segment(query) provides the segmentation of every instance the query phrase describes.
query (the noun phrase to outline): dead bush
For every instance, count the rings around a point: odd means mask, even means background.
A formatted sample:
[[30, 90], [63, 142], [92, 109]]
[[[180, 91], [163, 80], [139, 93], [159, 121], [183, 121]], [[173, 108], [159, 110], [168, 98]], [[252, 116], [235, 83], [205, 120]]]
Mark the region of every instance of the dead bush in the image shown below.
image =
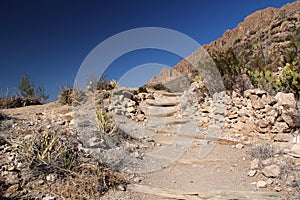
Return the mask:
[[58, 96], [58, 100], [61, 104], [66, 105], [72, 105], [72, 103], [76, 101], [76, 102], [80, 102], [84, 101], [86, 96], [84, 92], [84, 91], [79, 88], [62, 88]]
[[[26, 198], [36, 197], [36, 191], [40, 195], [50, 194], [56, 198], [69, 199], [98, 199], [105, 191], [114, 186], [125, 182], [121, 175], [112, 169], [106, 166], [91, 156], [87, 156], [82, 152], [77, 149], [79, 143], [76, 138], [63, 131], [46, 131], [42, 133], [36, 134], [29, 139], [25, 139], [21, 138], [21, 143], [14, 144], [15, 150], [21, 158], [28, 172], [26, 179], [23, 179], [24, 183], [22, 183], [24, 189], [27, 191]], [[47, 181], [47, 176], [51, 174], [55, 174], [57, 178], [53, 181]], [[44, 184], [36, 185], [34, 184], [37, 178], [44, 180]]]
[[249, 155], [250, 155], [255, 158], [257, 158], [261, 160], [265, 160], [266, 159], [271, 158], [277, 153], [277, 149], [272, 145], [266, 144], [259, 144], [252, 147], [248, 150]]

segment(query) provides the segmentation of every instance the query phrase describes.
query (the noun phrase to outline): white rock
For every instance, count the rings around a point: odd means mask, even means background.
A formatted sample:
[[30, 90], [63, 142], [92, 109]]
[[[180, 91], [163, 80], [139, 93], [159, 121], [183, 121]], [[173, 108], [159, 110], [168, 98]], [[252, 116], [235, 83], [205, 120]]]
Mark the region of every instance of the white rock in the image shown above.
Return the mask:
[[42, 200], [55, 200], [56, 198], [48, 194], [44, 197], [43, 198]]
[[275, 186], [274, 189], [274, 191], [278, 192], [282, 191], [282, 188], [279, 186]]
[[133, 101], [131, 100], [126, 104], [127, 108], [135, 106], [136, 103]]
[[255, 174], [257, 173], [257, 170], [251, 170], [248, 172], [248, 176], [252, 177], [256, 175]]
[[300, 136], [296, 136], [295, 138], [294, 136], [292, 143], [294, 144], [298, 143], [299, 145], [300, 141]]
[[261, 180], [256, 183], [257, 188], [266, 188], [267, 187], [267, 183], [264, 181]]
[[270, 185], [274, 182], [273, 181], [270, 177], [269, 180], [268, 178], [266, 182], [269, 186]]
[[278, 177], [281, 171], [279, 166], [274, 164], [273, 165], [267, 166], [262, 170], [263, 175], [267, 177]]
[[258, 158], [255, 158], [255, 159], [251, 161], [251, 165], [250, 168], [251, 170], [258, 169], [259, 169], [259, 165], [260, 161]]
[[128, 107], [126, 111], [129, 113], [133, 113], [135, 110], [135, 108], [133, 107]]
[[73, 119], [72, 119], [69, 124], [70, 125], [74, 125], [75, 124], [75, 120]]
[[298, 144], [294, 144], [291, 150], [293, 152], [291, 153], [299, 154], [300, 156], [300, 143], [296, 143]]
[[290, 93], [288, 93], [278, 92], [275, 97], [275, 98], [278, 102], [279, 105], [288, 105], [290, 107], [295, 108], [296, 106], [296, 102], [294, 94]]
[[47, 175], [46, 178], [47, 181], [53, 182], [57, 179], [57, 175], [52, 173], [52, 174]]
[[238, 143], [238, 145], [237, 143], [235, 147], [238, 149], [243, 149], [244, 147], [244, 145], [240, 143]]
[[117, 190], [121, 191], [125, 191], [126, 189], [124, 185], [121, 184], [117, 186]]

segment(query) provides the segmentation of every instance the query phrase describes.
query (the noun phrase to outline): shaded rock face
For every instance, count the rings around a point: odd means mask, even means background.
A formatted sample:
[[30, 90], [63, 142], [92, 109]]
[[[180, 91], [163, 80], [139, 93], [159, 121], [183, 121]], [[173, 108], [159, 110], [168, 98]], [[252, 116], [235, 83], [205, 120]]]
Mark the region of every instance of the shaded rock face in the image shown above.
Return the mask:
[[[298, 26], [300, 26], [300, 1], [295, 1], [295, 2], [287, 4], [281, 8], [265, 8], [267, 9], [257, 11], [247, 17], [232, 30], [225, 31], [222, 37], [210, 43], [205, 45], [197, 50], [192, 54], [177, 64], [170, 71], [163, 70], [155, 77], [148, 82], [160, 82], [164, 83], [169, 81], [171, 77], [171, 71], [175, 71], [190, 80], [200, 72], [195, 67], [193, 62], [203, 56], [203, 51], [205, 50], [211, 55], [215, 52], [224, 52], [231, 48], [239, 53], [238, 57], [248, 57], [244, 55], [252, 54], [247, 61], [243, 61], [246, 67], [250, 66], [254, 63], [257, 56], [262, 56], [265, 62], [267, 62], [270, 67], [276, 71], [278, 67], [284, 66], [286, 62], [285, 53], [292, 48], [290, 44]], [[246, 90], [252, 87], [247, 82], [246, 86], [250, 86]]]

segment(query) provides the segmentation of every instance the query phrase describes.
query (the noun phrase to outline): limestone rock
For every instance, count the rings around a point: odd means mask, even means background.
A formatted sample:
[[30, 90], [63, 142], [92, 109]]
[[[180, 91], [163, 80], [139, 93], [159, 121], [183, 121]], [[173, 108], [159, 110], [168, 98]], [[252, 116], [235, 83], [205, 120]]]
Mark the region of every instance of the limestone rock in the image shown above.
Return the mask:
[[255, 159], [251, 161], [251, 164], [250, 169], [253, 170], [259, 169], [260, 160], [257, 158], [255, 158]]
[[294, 94], [290, 93], [288, 93], [278, 92], [275, 97], [275, 98], [278, 102], [279, 105], [286, 105], [292, 108], [295, 108], [296, 106], [296, 102]]
[[257, 188], [266, 188], [267, 187], [267, 183], [264, 181], [261, 180], [256, 183]]
[[256, 175], [257, 171], [258, 170], [251, 170], [248, 172], [248, 176], [252, 177]]
[[278, 177], [281, 171], [280, 167], [277, 165], [273, 164], [273, 165], [266, 166], [262, 171], [263, 175], [270, 178]]
[[135, 110], [135, 108], [133, 107], [129, 107], [125, 110], [129, 113], [133, 113]]
[[299, 143], [295, 143], [297, 144], [294, 144], [291, 150], [293, 153], [300, 155], [300, 144]]

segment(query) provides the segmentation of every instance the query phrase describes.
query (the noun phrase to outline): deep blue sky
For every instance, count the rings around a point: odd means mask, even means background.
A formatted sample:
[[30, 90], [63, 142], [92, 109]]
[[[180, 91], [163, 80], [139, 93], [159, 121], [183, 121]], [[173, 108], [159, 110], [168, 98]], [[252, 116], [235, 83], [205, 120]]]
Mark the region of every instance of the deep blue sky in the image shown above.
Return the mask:
[[[219, 38], [226, 29], [232, 29], [248, 15], [257, 10], [271, 6], [278, 8], [292, 0], [232, 0], [228, 1], [220, 0], [205, 1], [195, 0], [107, 0], [34, 0], [0, 0], [0, 64], [1, 70], [0, 77], [1, 95], [3, 95], [3, 89], [16, 87], [22, 74], [29, 74], [32, 80], [37, 84], [42, 84], [53, 100], [57, 98], [59, 85], [73, 85], [73, 81], [80, 66], [84, 59], [93, 48], [106, 39], [120, 32], [139, 27], [162, 27], [176, 30], [188, 35], [203, 45]], [[169, 66], [175, 65], [181, 58], [174, 55], [159, 51], [137, 51], [121, 57], [111, 67], [109, 76], [117, 79], [128, 70], [135, 66], [145, 63], [159, 63]]]

